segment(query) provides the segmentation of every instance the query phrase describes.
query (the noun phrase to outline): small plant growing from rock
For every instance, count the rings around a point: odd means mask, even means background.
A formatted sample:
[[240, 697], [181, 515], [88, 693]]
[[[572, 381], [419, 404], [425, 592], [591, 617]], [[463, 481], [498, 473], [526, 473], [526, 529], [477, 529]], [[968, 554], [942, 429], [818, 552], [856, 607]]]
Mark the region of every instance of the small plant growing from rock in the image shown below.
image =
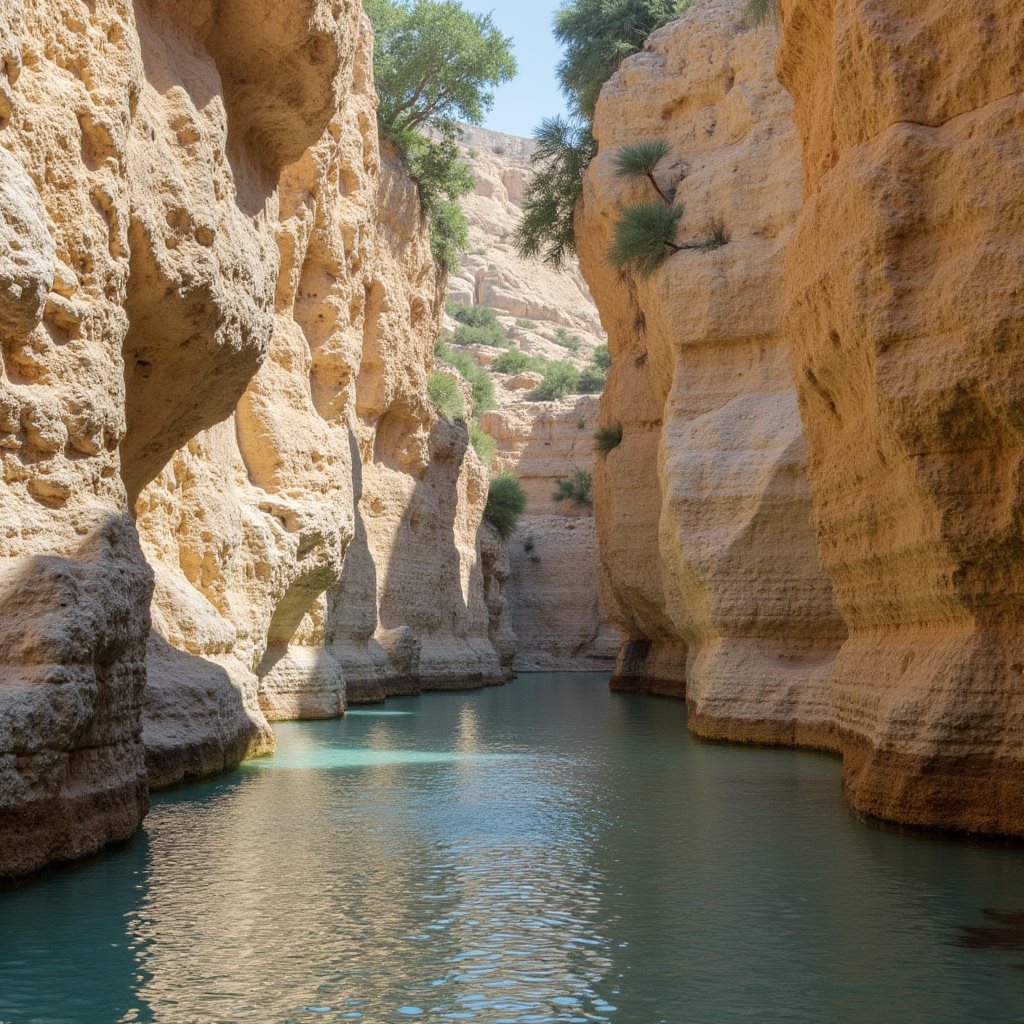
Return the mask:
[[427, 384], [427, 393], [438, 414], [449, 423], [465, 419], [466, 414], [465, 403], [457, 382], [454, 378], [438, 371], [434, 371], [429, 374]]
[[779, 18], [778, 0], [747, 0], [745, 11], [745, 18], [750, 25], [757, 27], [773, 22], [778, 22]]
[[508, 539], [515, 532], [520, 518], [525, 510], [527, 501], [525, 492], [518, 478], [512, 471], [506, 471], [493, 476], [490, 482], [484, 517], [492, 525], [503, 539]]
[[493, 465], [497, 451], [497, 441], [476, 422], [472, 422], [469, 427], [470, 442], [482, 461], [489, 467]]
[[552, 495], [553, 500], [558, 504], [567, 501], [580, 508], [592, 508], [592, 496], [591, 492], [592, 482], [591, 473], [584, 469], [578, 468], [573, 471], [570, 477], [559, 481]]
[[679, 244], [675, 240], [684, 207], [675, 203], [675, 190], [663, 188], [655, 174], [657, 167], [670, 153], [669, 143], [662, 139], [651, 139], [623, 146], [616, 155], [614, 167], [619, 178], [645, 178], [659, 196], [657, 200], [629, 206], [623, 209], [615, 226], [614, 239], [608, 257], [610, 264], [622, 274], [634, 274], [640, 277], [650, 277], [667, 256], [686, 250], [707, 251], [728, 243], [730, 235], [721, 221], [710, 223], [708, 236], [704, 239]]
[[664, 203], [671, 204], [673, 197], [658, 182], [655, 176], [656, 167], [669, 155], [671, 148], [665, 139], [651, 139], [623, 146], [617, 153], [613, 164], [616, 174], [619, 178], [646, 177]]
[[600, 456], [605, 457], [622, 443], [623, 435], [623, 428], [621, 423], [601, 427], [594, 433], [594, 449]]
[[533, 551], [535, 547], [535, 542], [532, 534], [525, 539], [523, 547], [525, 552], [529, 553]]

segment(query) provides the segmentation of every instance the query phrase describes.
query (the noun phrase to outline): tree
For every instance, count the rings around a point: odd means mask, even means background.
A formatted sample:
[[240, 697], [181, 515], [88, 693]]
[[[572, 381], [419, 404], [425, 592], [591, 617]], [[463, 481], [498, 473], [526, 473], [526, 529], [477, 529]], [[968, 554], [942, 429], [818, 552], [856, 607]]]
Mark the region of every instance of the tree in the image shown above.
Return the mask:
[[459, 120], [478, 125], [493, 103], [493, 87], [514, 78], [517, 70], [511, 39], [500, 34], [491, 16], [469, 13], [455, 0], [365, 0], [364, 6], [375, 29], [374, 66], [377, 91], [380, 98], [379, 122], [392, 134], [454, 127]]
[[560, 85], [569, 102], [570, 116], [544, 119], [533, 135], [539, 144], [531, 160], [536, 172], [524, 195], [524, 214], [515, 237], [516, 250], [525, 258], [538, 258], [557, 267], [576, 252], [573, 215], [582, 195], [584, 174], [597, 149], [592, 132], [592, 119], [600, 90], [626, 57], [640, 50], [649, 34], [686, 11], [694, 0], [565, 0], [555, 16], [555, 35], [566, 53], [558, 68]]
[[431, 246], [436, 261], [448, 271], [457, 268], [458, 255], [468, 246], [467, 224], [457, 201], [474, 189], [474, 179], [458, 152], [459, 120], [478, 124], [493, 103], [493, 87], [511, 79], [517, 71], [510, 40], [499, 32], [490, 16], [471, 14], [455, 0], [365, 0], [364, 5], [375, 30], [374, 65], [379, 104], [378, 119], [382, 132], [393, 141], [419, 189], [421, 205], [431, 222]]
[[610, 264], [621, 272], [634, 273], [642, 277], [650, 277], [669, 253], [681, 251], [684, 247], [674, 242], [679, 221], [684, 211], [680, 205], [671, 206], [660, 200], [638, 204], [623, 210], [615, 227], [615, 237], [608, 257]]
[[533, 134], [538, 146], [530, 160], [535, 172], [526, 189], [524, 197], [524, 212], [513, 239], [516, 250], [523, 258], [538, 258], [558, 268], [575, 253], [574, 212], [582, 193], [584, 174], [597, 149], [589, 121], [579, 116], [545, 118]]
[[591, 121], [601, 88], [618, 69], [624, 59], [642, 48], [646, 39], [653, 31], [684, 13], [692, 4], [693, 0], [566, 0], [556, 13], [554, 25], [555, 37], [564, 46], [565, 54], [558, 67], [558, 75], [563, 90], [577, 111]]

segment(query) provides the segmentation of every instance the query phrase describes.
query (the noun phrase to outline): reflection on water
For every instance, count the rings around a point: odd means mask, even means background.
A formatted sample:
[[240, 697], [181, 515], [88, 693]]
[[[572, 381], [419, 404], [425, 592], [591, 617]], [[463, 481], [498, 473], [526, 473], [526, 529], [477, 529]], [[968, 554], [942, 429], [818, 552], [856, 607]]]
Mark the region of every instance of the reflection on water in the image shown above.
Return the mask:
[[1024, 906], [1024, 853], [897, 837], [857, 825], [841, 803], [837, 762], [817, 755], [700, 745], [686, 737], [680, 705], [608, 693], [602, 677], [529, 676], [504, 689], [413, 697], [343, 721], [279, 726], [279, 754], [224, 778], [160, 795], [138, 840], [76, 869], [57, 872], [0, 896], [0, 1020], [21, 1024], [192, 1024], [425, 1021], [719, 1024], [735, 1021], [842, 1024], [1024, 1022], [1024, 972], [1017, 971]]

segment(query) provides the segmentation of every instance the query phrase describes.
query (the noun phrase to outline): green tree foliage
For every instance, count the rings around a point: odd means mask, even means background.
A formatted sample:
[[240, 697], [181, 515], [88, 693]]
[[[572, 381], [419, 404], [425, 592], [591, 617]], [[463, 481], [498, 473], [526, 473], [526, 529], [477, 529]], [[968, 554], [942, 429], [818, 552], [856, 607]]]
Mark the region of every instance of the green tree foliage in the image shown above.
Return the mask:
[[592, 119], [601, 87], [616, 71], [624, 59], [642, 48], [647, 37], [658, 28], [679, 16], [692, 5], [693, 0], [565, 0], [555, 16], [555, 36], [564, 48], [564, 56], [557, 69], [561, 86], [574, 108], [588, 119]]
[[440, 372], [434, 371], [429, 374], [427, 384], [427, 394], [439, 415], [449, 422], [464, 420], [466, 415], [465, 404], [457, 382], [454, 378]]
[[452, 336], [452, 343], [456, 345], [485, 345], [490, 347], [507, 348], [510, 344], [508, 337], [498, 321], [496, 310], [485, 306], [469, 306], [456, 302], [450, 302], [447, 308], [448, 312], [459, 324]]
[[650, 277], [668, 254], [680, 251], [683, 247], [675, 242], [679, 221], [683, 213], [683, 206], [666, 204], [661, 199], [628, 207], [623, 210], [615, 227], [614, 240], [608, 256], [610, 264], [621, 272], [634, 273], [641, 277]]
[[458, 150], [458, 120], [478, 124], [493, 103], [493, 87], [514, 77], [517, 68], [510, 41], [499, 32], [490, 16], [471, 14], [453, 0], [365, 0], [364, 5], [375, 31], [374, 62], [376, 86], [380, 101], [378, 117], [382, 132], [393, 140], [420, 192], [421, 204], [431, 223], [431, 246], [436, 261], [447, 270], [457, 269], [458, 256], [468, 245], [467, 225], [457, 201], [473, 189], [474, 181]]
[[606, 372], [610, 369], [612, 362], [611, 354], [607, 345], [600, 345], [594, 352], [592, 360], [595, 365]]
[[592, 482], [591, 473], [584, 469], [578, 468], [573, 471], [570, 477], [559, 481], [552, 495], [553, 500], [557, 503], [568, 501], [577, 506], [588, 508], [592, 506]]
[[586, 394], [596, 394], [603, 391], [606, 381], [606, 372], [592, 362], [580, 371], [578, 389], [579, 393]]
[[662, 188], [655, 177], [656, 167], [670, 154], [670, 145], [663, 139], [650, 139], [621, 147], [616, 154], [614, 164], [616, 174], [621, 178], [642, 177], [647, 179], [664, 202], [669, 203], [673, 200]]
[[488, 467], [492, 466], [497, 452], [497, 441], [476, 422], [472, 422], [469, 427], [470, 442], [480, 458]]
[[380, 103], [379, 116], [381, 124], [393, 135], [409, 131], [422, 132], [430, 128], [443, 131], [462, 121], [478, 125], [493, 104], [493, 87], [514, 78], [517, 69], [510, 39], [501, 34], [490, 15], [471, 14], [454, 0], [364, 0], [364, 6], [375, 29], [374, 71]]
[[594, 450], [602, 457], [606, 456], [623, 442], [623, 428], [621, 422], [614, 425], [601, 426], [594, 434]]
[[515, 532], [520, 518], [525, 510], [527, 502], [525, 491], [516, 475], [509, 470], [493, 476], [489, 485], [488, 496], [484, 514], [486, 520], [492, 524], [502, 538], [508, 539]]
[[544, 118], [533, 134], [538, 146], [530, 160], [535, 172], [524, 194], [524, 212], [513, 239], [516, 250], [523, 258], [538, 258], [555, 267], [559, 267], [576, 252], [574, 229], [574, 212], [582, 193], [584, 174], [597, 149], [589, 120], [579, 116], [563, 117]]
[[504, 374], [517, 374], [528, 371], [543, 373], [548, 361], [538, 357], [530, 356], [518, 349], [510, 349], [497, 358], [492, 364], [492, 369], [496, 372]]

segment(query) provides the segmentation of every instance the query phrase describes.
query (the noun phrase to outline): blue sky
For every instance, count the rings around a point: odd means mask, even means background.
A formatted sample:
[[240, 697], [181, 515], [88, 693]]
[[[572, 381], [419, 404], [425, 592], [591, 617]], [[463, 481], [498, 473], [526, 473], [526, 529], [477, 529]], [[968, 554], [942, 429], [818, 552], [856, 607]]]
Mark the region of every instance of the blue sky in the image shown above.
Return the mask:
[[485, 127], [509, 134], [528, 136], [543, 117], [560, 113], [565, 109], [555, 76], [555, 67], [562, 55], [551, 34], [553, 13], [559, 5], [558, 0], [462, 0], [463, 6], [476, 13], [492, 13], [496, 24], [504, 34], [513, 38], [519, 67], [519, 77], [496, 91], [495, 105], [485, 123]]

